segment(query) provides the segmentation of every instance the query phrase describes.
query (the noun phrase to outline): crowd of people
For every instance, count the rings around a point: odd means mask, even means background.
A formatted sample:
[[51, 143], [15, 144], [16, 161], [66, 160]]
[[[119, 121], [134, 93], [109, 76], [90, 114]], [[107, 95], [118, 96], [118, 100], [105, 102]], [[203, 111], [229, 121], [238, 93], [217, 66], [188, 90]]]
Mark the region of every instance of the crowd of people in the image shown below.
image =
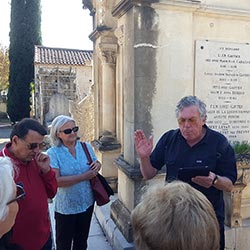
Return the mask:
[[44, 137], [47, 133], [46, 129], [35, 119], [26, 118], [15, 124], [10, 135], [10, 142], [4, 147], [0, 153], [0, 221], [1, 225], [0, 232], [0, 250], [6, 249], [11, 250], [52, 250], [51, 226], [49, 216], [48, 199], [55, 199], [56, 248], [62, 250], [70, 250], [71, 248], [75, 250], [87, 250], [87, 241], [94, 204], [94, 199], [89, 180], [96, 176], [101, 167], [101, 163], [98, 161], [90, 144], [86, 144], [92, 157], [93, 161], [90, 165], [78, 139], [78, 128], [72, 118], [62, 115], [55, 118], [50, 129], [50, 135], [52, 146], [47, 152], [43, 152], [44, 145]]
[[[163, 134], [153, 149], [153, 136], [148, 138], [140, 128], [134, 132], [135, 148], [140, 160], [140, 167], [143, 178], [147, 180], [153, 178], [162, 167], [166, 165], [166, 179], [163, 185], [150, 188], [142, 198], [141, 202], [133, 209], [131, 216], [135, 242], [137, 250], [191, 249], [224, 250], [225, 245], [224, 228], [224, 210], [223, 191], [231, 191], [237, 177], [236, 162], [233, 149], [226, 138], [222, 134], [211, 129], [206, 125], [206, 105], [195, 96], [186, 96], [179, 101], [176, 107], [176, 116], [179, 127]], [[48, 199], [55, 199], [55, 216], [56, 244], [57, 250], [86, 250], [91, 220], [95, 202], [90, 182], [101, 169], [101, 164], [98, 160], [90, 144], [86, 144], [93, 160], [90, 165], [80, 142], [78, 134], [79, 129], [74, 119], [64, 115], [59, 115], [53, 120], [50, 130], [51, 147], [46, 152], [42, 151], [47, 130], [36, 119], [26, 118], [14, 125], [10, 137], [10, 141], [0, 152], [0, 250], [52, 250], [51, 227], [48, 212]], [[185, 169], [192, 174], [193, 168], [197, 170], [206, 166], [208, 172], [197, 172], [184, 182], [180, 180], [180, 169]]]

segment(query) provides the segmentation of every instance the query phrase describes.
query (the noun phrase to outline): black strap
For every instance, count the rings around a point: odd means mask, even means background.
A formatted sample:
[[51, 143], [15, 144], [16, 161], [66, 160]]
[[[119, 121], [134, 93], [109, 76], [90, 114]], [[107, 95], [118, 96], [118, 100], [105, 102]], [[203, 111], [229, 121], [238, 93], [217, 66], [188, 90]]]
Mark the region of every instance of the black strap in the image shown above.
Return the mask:
[[86, 155], [88, 160], [88, 164], [91, 164], [93, 161], [88, 149], [86, 143], [85, 142], [81, 142], [82, 147]]

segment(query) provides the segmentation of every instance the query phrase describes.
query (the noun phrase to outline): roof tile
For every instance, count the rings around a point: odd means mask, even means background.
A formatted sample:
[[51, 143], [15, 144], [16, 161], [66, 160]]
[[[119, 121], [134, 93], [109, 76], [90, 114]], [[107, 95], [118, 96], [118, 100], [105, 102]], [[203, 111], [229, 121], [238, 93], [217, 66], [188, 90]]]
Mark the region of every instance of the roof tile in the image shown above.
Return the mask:
[[92, 60], [93, 55], [93, 51], [91, 50], [80, 50], [74, 49], [56, 48], [48, 47], [37, 45], [35, 47], [35, 55], [34, 62], [37, 63], [44, 64], [75, 65], [85, 65], [87, 61], [88, 62]]

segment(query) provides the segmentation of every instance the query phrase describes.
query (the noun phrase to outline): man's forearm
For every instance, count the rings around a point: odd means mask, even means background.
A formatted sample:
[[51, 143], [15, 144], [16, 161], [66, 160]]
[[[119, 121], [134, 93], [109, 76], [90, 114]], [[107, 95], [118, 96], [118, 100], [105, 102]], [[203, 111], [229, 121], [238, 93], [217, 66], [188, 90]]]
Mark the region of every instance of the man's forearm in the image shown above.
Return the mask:
[[227, 192], [231, 192], [232, 188], [233, 188], [233, 184], [231, 180], [229, 178], [217, 175], [217, 179], [214, 185], [214, 187], [215, 187], [220, 190]]
[[145, 179], [147, 180], [152, 178], [156, 175], [157, 171], [151, 164], [150, 159], [151, 158], [148, 157], [141, 159], [141, 162], [140, 166], [141, 172], [144, 178]]

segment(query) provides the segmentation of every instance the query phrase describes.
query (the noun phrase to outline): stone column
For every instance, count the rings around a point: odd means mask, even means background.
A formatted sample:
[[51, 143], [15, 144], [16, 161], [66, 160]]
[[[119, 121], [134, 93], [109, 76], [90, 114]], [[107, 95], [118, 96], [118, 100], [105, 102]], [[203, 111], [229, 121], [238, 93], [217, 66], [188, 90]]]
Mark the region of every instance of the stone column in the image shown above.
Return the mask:
[[115, 111], [116, 103], [115, 95], [116, 91], [115, 84], [116, 57], [117, 44], [106, 44], [100, 43], [99, 46], [99, 58], [101, 59], [102, 65], [102, 91], [101, 95], [102, 101], [102, 131], [108, 131], [112, 133], [112, 135], [114, 135], [116, 130], [115, 123], [116, 119], [115, 118]]
[[100, 104], [100, 112], [97, 118], [99, 120], [100, 130], [100, 135], [98, 140], [94, 140], [93, 144], [96, 150], [96, 154], [98, 158], [102, 163], [103, 167], [102, 166], [101, 172], [107, 179], [113, 187], [114, 191], [117, 191], [117, 175], [118, 170], [113, 161], [119, 156], [120, 152], [120, 145], [117, 141], [116, 136], [116, 59], [117, 45], [113, 43], [106, 42], [107, 37], [101, 39], [105, 40], [105, 42], [99, 42], [97, 53], [101, 61], [101, 74], [99, 90]]

